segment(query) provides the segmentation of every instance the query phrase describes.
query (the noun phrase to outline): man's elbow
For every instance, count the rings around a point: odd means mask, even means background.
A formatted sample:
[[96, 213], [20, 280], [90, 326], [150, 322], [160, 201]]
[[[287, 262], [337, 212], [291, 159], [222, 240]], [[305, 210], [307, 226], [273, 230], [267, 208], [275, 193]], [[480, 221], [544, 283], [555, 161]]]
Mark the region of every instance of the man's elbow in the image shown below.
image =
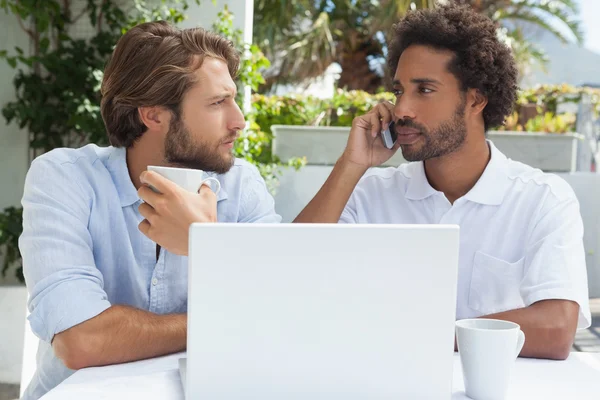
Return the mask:
[[558, 360], [564, 360], [568, 358], [571, 352], [577, 329], [579, 313], [579, 305], [572, 301], [556, 300], [554, 301], [540, 302], [539, 305], [545, 307], [551, 307], [546, 310], [547, 316], [545, 325], [540, 326], [542, 335], [538, 338], [543, 341], [537, 346], [541, 351], [539, 357], [544, 358]]
[[570, 354], [574, 340], [575, 333], [571, 327], [565, 326], [558, 326], [553, 329], [547, 348], [548, 353], [546, 358], [557, 360], [564, 360], [568, 358]]
[[568, 332], [563, 332], [561, 337], [554, 345], [551, 352], [552, 353], [550, 358], [557, 360], [566, 360], [569, 356], [572, 348], [573, 342], [573, 336]]
[[94, 339], [81, 334], [65, 334], [64, 332], [55, 336], [52, 344], [56, 357], [61, 360], [66, 367], [72, 370], [77, 370], [88, 367], [99, 365], [98, 352], [98, 347]]

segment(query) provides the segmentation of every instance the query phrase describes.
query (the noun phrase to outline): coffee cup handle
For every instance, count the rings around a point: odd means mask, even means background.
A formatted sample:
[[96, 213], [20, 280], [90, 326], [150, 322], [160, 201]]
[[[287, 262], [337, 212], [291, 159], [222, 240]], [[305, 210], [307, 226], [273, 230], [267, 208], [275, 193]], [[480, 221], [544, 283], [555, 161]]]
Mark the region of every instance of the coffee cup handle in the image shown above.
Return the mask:
[[524, 345], [525, 340], [525, 336], [523, 331], [521, 330], [519, 330], [518, 335], [518, 339], [517, 343], [516, 354], [515, 358], [517, 358], [519, 355]]
[[202, 181], [201, 186], [205, 184], [211, 188], [215, 194], [216, 195], [218, 194], [221, 188], [221, 184], [220, 183], [217, 179], [212, 177], [208, 177]]

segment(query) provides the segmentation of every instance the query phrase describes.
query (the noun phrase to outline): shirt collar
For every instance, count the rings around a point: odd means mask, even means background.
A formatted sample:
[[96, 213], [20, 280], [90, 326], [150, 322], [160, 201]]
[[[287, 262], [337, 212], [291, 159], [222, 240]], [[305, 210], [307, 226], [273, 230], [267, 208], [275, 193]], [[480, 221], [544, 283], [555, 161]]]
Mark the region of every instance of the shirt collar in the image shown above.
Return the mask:
[[[491, 141], [487, 141], [490, 148], [491, 156], [490, 160], [483, 173], [475, 185], [463, 198], [470, 201], [487, 205], [498, 205], [502, 203], [508, 182], [507, 166], [508, 160], [506, 156], [496, 148]], [[429, 183], [426, 176], [423, 162], [416, 162], [409, 166], [409, 174], [411, 178], [407, 186], [405, 197], [412, 200], [422, 200], [439, 192], [432, 187]]]
[[107, 166], [120, 198], [121, 207], [126, 207], [131, 205], [140, 200], [136, 189], [131, 180], [126, 160], [126, 148], [111, 147], [111, 152], [107, 160]]
[[474, 186], [464, 197], [467, 200], [486, 205], [501, 205], [508, 185], [508, 158], [501, 152], [494, 145], [491, 141], [487, 141], [491, 152], [491, 158], [482, 175]]
[[418, 162], [412, 163], [408, 166], [410, 179], [406, 190], [405, 197], [411, 200], [422, 200], [439, 192], [429, 184], [424, 168], [424, 162]]
[[[121, 148], [111, 147], [111, 151], [107, 161], [107, 167], [115, 184], [120, 200], [121, 207], [125, 207], [130, 206], [141, 200], [138, 195], [135, 187], [130, 177], [126, 159], [126, 148]], [[223, 184], [217, 196], [217, 202], [227, 199], [228, 195]], [[219, 175], [212, 173], [207, 173], [208, 176], [212, 176], [216, 178], [222, 183], [221, 175]]]

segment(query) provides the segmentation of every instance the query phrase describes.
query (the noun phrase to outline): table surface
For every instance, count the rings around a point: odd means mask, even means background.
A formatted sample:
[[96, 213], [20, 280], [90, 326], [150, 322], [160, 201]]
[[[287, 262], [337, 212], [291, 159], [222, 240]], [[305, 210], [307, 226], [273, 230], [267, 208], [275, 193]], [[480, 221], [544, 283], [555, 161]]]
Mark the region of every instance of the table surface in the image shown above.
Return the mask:
[[[119, 365], [81, 369], [44, 396], [41, 400], [68, 400], [72, 399], [99, 400], [103, 399], [120, 400], [137, 398], [147, 400], [184, 400], [184, 395], [178, 369], [178, 359], [186, 356], [184, 352], [162, 357]], [[600, 353], [579, 353], [573, 352], [566, 361], [535, 360], [531, 359], [517, 359], [513, 370], [507, 399], [574, 399], [583, 400], [600, 399]], [[453, 393], [452, 400], [469, 399], [465, 396], [459, 356], [455, 353], [454, 360]]]

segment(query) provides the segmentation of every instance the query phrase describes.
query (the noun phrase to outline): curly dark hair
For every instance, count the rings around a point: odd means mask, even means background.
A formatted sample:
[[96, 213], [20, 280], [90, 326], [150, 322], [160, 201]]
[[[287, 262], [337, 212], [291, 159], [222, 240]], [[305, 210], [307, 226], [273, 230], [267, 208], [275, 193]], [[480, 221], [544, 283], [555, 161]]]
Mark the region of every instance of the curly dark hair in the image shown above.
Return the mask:
[[489, 128], [502, 125], [505, 119], [512, 111], [517, 95], [517, 85], [518, 71], [511, 50], [498, 39], [495, 25], [489, 18], [474, 11], [468, 6], [450, 4], [431, 9], [426, 9], [409, 12], [394, 28], [394, 36], [389, 48], [388, 65], [393, 76], [396, 71], [401, 53], [411, 45], [422, 45], [454, 52], [456, 56], [447, 68], [460, 82], [462, 91], [472, 88], [477, 89], [489, 99], [483, 113], [486, 132]]

